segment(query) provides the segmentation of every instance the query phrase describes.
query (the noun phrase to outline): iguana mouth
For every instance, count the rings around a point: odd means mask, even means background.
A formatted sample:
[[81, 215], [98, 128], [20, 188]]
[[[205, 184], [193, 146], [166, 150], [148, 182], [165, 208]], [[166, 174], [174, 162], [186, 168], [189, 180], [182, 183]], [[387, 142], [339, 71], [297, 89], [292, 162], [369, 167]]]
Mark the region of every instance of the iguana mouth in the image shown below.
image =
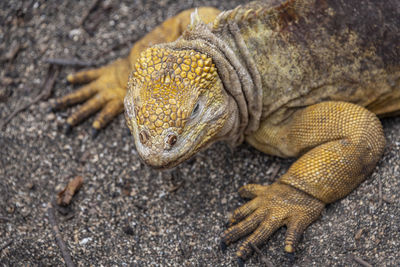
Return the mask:
[[[172, 168], [193, 156], [200, 149], [192, 149], [194, 148], [198, 148], [201, 141], [202, 141], [205, 134], [205, 129], [203, 128], [199, 133], [193, 134], [187, 137], [182, 140], [178, 140], [175, 147], [171, 150], [158, 151], [154, 153], [146, 153], [146, 151], [153, 151], [155, 150], [144, 148], [141, 144], [137, 149], [141, 159], [147, 164], [151, 166], [156, 169], [160, 170]], [[186, 139], [190, 139], [190, 146], [182, 146], [182, 144], [188, 143]], [[179, 157], [177, 155], [176, 151], [179, 151]], [[194, 140], [190, 138], [195, 137]]]

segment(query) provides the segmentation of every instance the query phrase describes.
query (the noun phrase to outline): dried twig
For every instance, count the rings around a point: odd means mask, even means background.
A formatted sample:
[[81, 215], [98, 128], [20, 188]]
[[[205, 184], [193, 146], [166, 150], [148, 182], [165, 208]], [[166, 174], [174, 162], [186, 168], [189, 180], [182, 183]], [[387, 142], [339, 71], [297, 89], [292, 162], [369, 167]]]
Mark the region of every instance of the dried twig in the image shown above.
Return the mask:
[[85, 22], [88, 17], [98, 6], [100, 2], [100, 0], [94, 0], [93, 2], [83, 15], [81, 19], [78, 24], [81, 27]]
[[183, 181], [178, 184], [174, 186], [173, 186], [168, 189], [169, 193], [173, 193], [175, 192], [183, 186], [185, 182]]
[[365, 267], [372, 267], [372, 265], [362, 259], [355, 255], [353, 255], [353, 257], [354, 261], [355, 261]]
[[382, 204], [382, 184], [381, 177], [378, 177], [378, 198], [379, 196], [378, 206], [379, 208]]
[[18, 44], [20, 43], [13, 42], [9, 51], [5, 56], [0, 59], [0, 62], [8, 61], [12, 61], [21, 50], [26, 48], [27, 46], [27, 44], [22, 44], [24, 45]]
[[25, 110], [32, 105], [37, 103], [42, 100], [47, 100], [50, 96], [56, 79], [59, 73], [59, 66], [50, 65], [48, 72], [48, 75], [42, 87], [44, 89], [33, 99], [32, 99], [27, 103], [14, 110], [5, 120], [2, 124], [1, 123], [0, 129], [2, 129], [19, 113]]
[[75, 266], [69, 253], [66, 245], [64, 241], [63, 240], [58, 227], [55, 216], [53, 204], [50, 201], [48, 204], [47, 212], [50, 224], [54, 235], [58, 246], [62, 254], [64, 260], [67, 267], [75, 267]]
[[90, 36], [93, 36], [98, 27], [99, 24], [104, 21], [106, 14], [111, 10], [113, 6], [110, 4], [106, 5], [103, 5], [100, 10], [96, 11], [98, 13], [92, 17], [94, 18], [92, 19], [90, 24], [86, 25], [85, 30]]
[[10, 220], [10, 219], [6, 217], [0, 216], [0, 220], [7, 221], [7, 222], [12, 220]]
[[0, 247], [0, 252], [4, 249], [11, 245], [13, 242], [13, 240], [8, 240], [10, 241], [7, 241], [4, 245]]
[[44, 62], [56, 65], [66, 66], [85, 67], [91, 67], [100, 65], [100, 64], [96, 62], [77, 60], [79, 59], [57, 58], [46, 58], [48, 59], [44, 59]]
[[75, 178], [71, 180], [65, 188], [57, 194], [57, 204], [62, 206], [66, 206], [69, 205], [74, 195], [81, 187], [83, 183], [83, 177], [81, 176], [76, 176]]
[[251, 247], [252, 247], [257, 254], [259, 254], [261, 258], [261, 263], [262, 261], [265, 265], [265, 266], [269, 267], [273, 267], [273, 264], [265, 257], [261, 251], [257, 246], [250, 242]]
[[361, 237], [364, 231], [364, 228], [362, 228], [358, 230], [355, 235], [355, 240], [359, 240]]

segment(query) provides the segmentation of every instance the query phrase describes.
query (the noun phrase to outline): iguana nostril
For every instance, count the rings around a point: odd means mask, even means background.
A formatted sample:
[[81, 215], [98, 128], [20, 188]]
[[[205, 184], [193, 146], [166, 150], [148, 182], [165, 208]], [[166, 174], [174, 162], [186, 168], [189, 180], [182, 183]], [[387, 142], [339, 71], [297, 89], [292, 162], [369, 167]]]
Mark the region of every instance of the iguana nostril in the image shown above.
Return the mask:
[[177, 141], [177, 136], [173, 134], [172, 134], [167, 137], [167, 141], [166, 141], [168, 145], [173, 146]]
[[149, 139], [149, 134], [146, 130], [142, 130], [141, 132], [140, 130], [139, 136], [140, 142], [143, 144], [147, 143], [147, 142]]

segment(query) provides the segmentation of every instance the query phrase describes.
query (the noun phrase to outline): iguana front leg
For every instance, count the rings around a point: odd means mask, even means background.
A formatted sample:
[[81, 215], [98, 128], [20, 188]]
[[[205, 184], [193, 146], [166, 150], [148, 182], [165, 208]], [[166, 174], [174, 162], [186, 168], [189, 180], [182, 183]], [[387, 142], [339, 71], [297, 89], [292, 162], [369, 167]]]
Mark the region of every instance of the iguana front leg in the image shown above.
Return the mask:
[[[90, 83], [76, 91], [55, 100], [53, 106], [57, 110], [79, 103], [86, 101], [80, 108], [67, 119], [67, 129], [69, 130], [74, 126], [89, 116], [100, 110], [92, 125], [95, 133], [102, 128], [116, 116], [123, 111], [123, 100], [126, 94], [128, 78], [130, 74], [134, 69], [135, 64], [141, 52], [145, 49], [153, 45], [161, 43], [171, 42], [177, 39], [190, 23], [190, 15], [195, 9], [190, 9], [184, 11], [173, 17], [167, 20], [134, 44], [128, 57], [119, 59], [107, 65], [100, 68], [82, 71], [75, 74], [68, 75], [67, 80], [72, 83]], [[211, 7], [203, 7], [198, 9], [199, 16], [206, 23], [213, 21], [220, 11]]]
[[373, 170], [383, 151], [385, 140], [380, 122], [374, 114], [359, 106], [353, 104], [341, 102], [323, 102], [298, 111], [283, 125], [275, 126], [264, 123], [257, 132], [247, 138], [248, 142], [263, 151], [283, 156], [301, 156], [290, 168], [287, 172], [274, 183], [268, 186], [256, 185], [246, 185], [239, 190], [241, 196], [252, 200], [235, 211], [231, 220], [231, 224], [236, 224], [225, 231], [222, 238], [224, 244], [229, 244], [246, 235], [252, 233], [242, 244], [237, 253], [238, 259], [245, 259], [252, 251], [251, 243], [257, 246], [265, 242], [273, 232], [283, 225], [287, 226], [285, 245], [285, 251], [290, 253], [294, 251], [294, 247], [299, 238], [308, 225], [317, 219], [325, 204], [333, 202], [347, 195], [365, 179], [366, 175]]

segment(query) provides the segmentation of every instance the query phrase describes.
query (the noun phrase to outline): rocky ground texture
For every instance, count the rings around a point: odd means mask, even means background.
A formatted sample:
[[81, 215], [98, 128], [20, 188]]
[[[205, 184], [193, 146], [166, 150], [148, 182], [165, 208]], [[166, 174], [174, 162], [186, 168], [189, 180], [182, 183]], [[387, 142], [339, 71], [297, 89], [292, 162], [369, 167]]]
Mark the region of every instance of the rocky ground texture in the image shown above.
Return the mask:
[[[293, 161], [267, 156], [244, 144], [232, 150], [224, 144], [217, 144], [170, 171], [161, 172], [151, 169], [140, 162], [122, 115], [117, 118], [93, 140], [90, 135], [92, 118], [81, 124], [67, 137], [62, 130], [66, 118], [75, 108], [55, 113], [49, 112], [49, 101], [41, 100], [15, 116], [5, 128], [0, 130], [0, 266], [61, 266], [64, 261], [51, 228], [47, 211], [48, 204], [75, 175], [82, 175], [85, 183], [68, 208], [55, 210], [56, 221], [73, 262], [79, 266], [236, 266], [235, 254], [238, 244], [231, 245], [225, 254], [219, 250], [220, 236], [230, 213], [243, 202], [236, 192], [241, 185], [252, 182], [266, 184], [285, 172]], [[126, 55], [133, 43], [165, 19], [187, 8], [206, 5], [229, 9], [244, 1], [221, 1], [213, 0], [191, 1], [143, 1], [100, 1], [81, 26], [81, 21], [94, 1], [41, 1], [0, 1], [0, 124], [15, 110], [36, 98], [48, 87], [44, 84], [49, 71], [48, 58], [66, 58], [101, 64]], [[293, 265], [298, 266], [359, 266], [360, 259], [374, 266], [400, 266], [400, 118], [383, 119], [387, 144], [383, 157], [371, 176], [346, 198], [327, 207], [321, 218], [307, 229], [298, 248]], [[275, 266], [292, 265], [283, 252], [284, 229], [280, 229], [260, 248], [263, 255]], [[66, 75], [79, 69], [64, 66], [55, 80], [52, 97], [61, 96], [77, 88], [65, 82]], [[248, 266], [262, 266], [261, 255], [256, 253], [248, 262]]]

